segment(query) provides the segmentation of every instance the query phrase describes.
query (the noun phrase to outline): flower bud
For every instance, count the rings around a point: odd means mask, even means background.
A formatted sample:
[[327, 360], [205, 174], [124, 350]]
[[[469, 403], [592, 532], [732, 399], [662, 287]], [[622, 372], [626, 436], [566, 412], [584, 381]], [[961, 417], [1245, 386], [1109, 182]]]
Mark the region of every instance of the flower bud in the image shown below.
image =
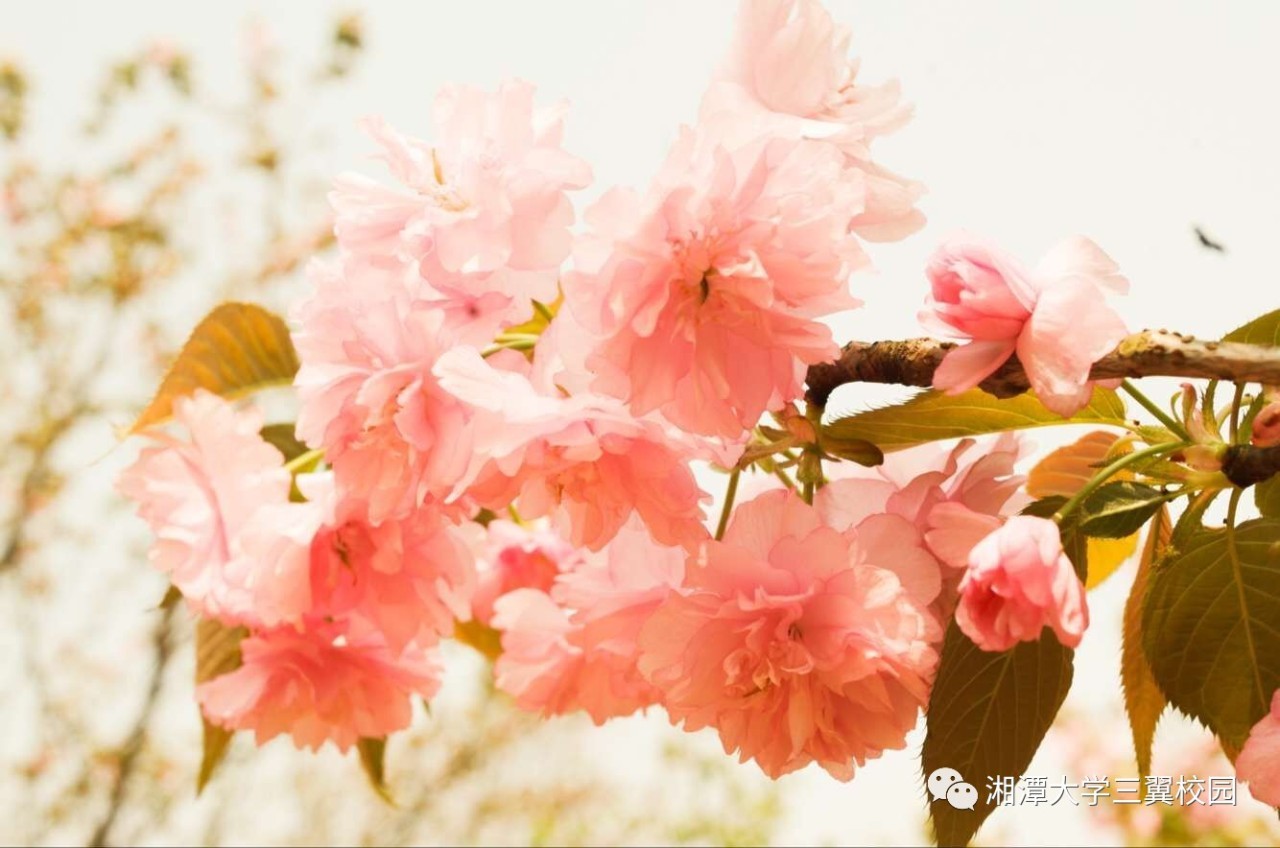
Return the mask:
[[[1205, 411], [1197, 402], [1198, 398], [1195, 387], [1189, 383], [1183, 383], [1181, 387], [1182, 399], [1182, 418], [1188, 433], [1194, 441], [1200, 444], [1216, 442], [1222, 442], [1221, 434], [1217, 430], [1216, 422], [1211, 415], [1207, 425]], [[1193, 464], [1192, 467], [1200, 467]]]
[[1252, 427], [1252, 444], [1257, 447], [1272, 447], [1280, 444], [1280, 400], [1275, 400], [1262, 409], [1254, 419]]

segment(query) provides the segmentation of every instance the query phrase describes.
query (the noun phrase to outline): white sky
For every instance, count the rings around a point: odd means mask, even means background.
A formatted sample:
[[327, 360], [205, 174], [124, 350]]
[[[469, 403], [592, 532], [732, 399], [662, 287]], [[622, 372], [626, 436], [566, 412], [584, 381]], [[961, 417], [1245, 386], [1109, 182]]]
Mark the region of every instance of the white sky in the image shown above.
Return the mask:
[[[878, 148], [884, 163], [927, 184], [928, 228], [905, 243], [872, 248], [880, 273], [853, 281], [866, 307], [835, 322], [842, 339], [917, 335], [914, 316], [924, 292], [923, 262], [940, 236], [961, 227], [984, 234], [1031, 262], [1055, 240], [1080, 231], [1114, 255], [1134, 286], [1122, 309], [1133, 327], [1167, 327], [1213, 337], [1276, 305], [1280, 289], [1273, 249], [1280, 222], [1280, 130], [1273, 82], [1280, 78], [1280, 3], [1021, 1], [926, 2], [828, 2], [836, 18], [851, 24], [867, 82], [896, 76], [918, 111], [912, 124]], [[434, 89], [448, 80], [491, 85], [509, 74], [535, 81], [547, 100], [566, 97], [573, 103], [566, 146], [594, 164], [598, 189], [616, 182], [642, 183], [660, 159], [679, 122], [692, 120], [701, 89], [727, 38], [735, 4], [729, 0], [478, 2], [369, 3], [365, 16], [370, 50], [352, 84], [298, 116], [301, 126], [325, 132], [334, 143], [327, 171], [363, 166], [369, 147], [351, 126], [364, 113], [381, 113], [406, 130], [429, 134], [428, 108]], [[0, 55], [16, 56], [34, 76], [34, 120], [49, 151], [73, 157], [75, 150], [61, 133], [96, 85], [103, 64], [161, 34], [194, 51], [196, 74], [221, 86], [235, 79], [244, 20], [256, 13], [272, 28], [288, 56], [314, 54], [336, 10], [353, 8], [349, 3], [228, 0], [212, 3], [3, 0], [0, 4]], [[786, 781], [794, 805], [784, 839], [853, 842], [913, 841], [920, 796], [912, 758], [900, 755], [872, 765], [849, 787], [810, 772]], [[1076, 706], [1103, 711], [1118, 710], [1116, 622], [1127, 571], [1093, 597], [1095, 623], [1077, 664]], [[1015, 838], [1067, 844], [1087, 833], [1089, 811], [1019, 809], [1001, 817]], [[1191, 231], [1198, 222], [1229, 248], [1225, 257], [1199, 248]], [[1051, 774], [1058, 766], [1042, 758], [1030, 772]]]

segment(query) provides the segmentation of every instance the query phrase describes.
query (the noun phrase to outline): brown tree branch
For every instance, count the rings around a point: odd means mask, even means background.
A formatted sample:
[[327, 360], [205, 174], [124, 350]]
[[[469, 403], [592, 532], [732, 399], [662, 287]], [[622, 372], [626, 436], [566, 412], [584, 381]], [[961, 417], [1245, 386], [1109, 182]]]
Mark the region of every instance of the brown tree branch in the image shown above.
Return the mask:
[[[1161, 330], [1147, 330], [1127, 336], [1114, 350], [1095, 363], [1090, 376], [1096, 380], [1161, 376], [1223, 380], [1280, 385], [1280, 347], [1194, 339], [1190, 336]], [[922, 387], [931, 386], [934, 372], [954, 343], [924, 338], [899, 341], [851, 342], [844, 347], [839, 361], [809, 367], [807, 400], [822, 406], [837, 387], [849, 383], [888, 383]], [[1020, 361], [1014, 355], [979, 387], [998, 397], [1010, 397], [1029, 390], [1029, 382]]]

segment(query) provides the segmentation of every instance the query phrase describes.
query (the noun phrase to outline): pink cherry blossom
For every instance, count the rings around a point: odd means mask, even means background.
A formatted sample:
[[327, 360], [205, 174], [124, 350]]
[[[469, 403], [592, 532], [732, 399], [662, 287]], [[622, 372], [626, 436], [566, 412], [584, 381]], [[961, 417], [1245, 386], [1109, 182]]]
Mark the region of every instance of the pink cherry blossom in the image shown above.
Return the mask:
[[703, 99], [700, 114], [704, 124], [733, 139], [763, 132], [779, 137], [817, 139], [835, 145], [845, 154], [847, 167], [860, 173], [866, 188], [864, 207], [851, 223], [861, 237], [875, 241], [898, 240], [920, 229], [925, 219], [913, 206], [923, 191], [921, 185], [892, 173], [871, 159], [870, 142], [901, 127], [910, 117], [911, 109], [901, 103], [897, 83], [873, 86], [857, 83], [858, 63], [849, 59], [850, 31], [834, 22], [818, 0], [743, 0], [731, 49]]
[[153, 429], [146, 434], [153, 442], [119, 478], [118, 491], [138, 504], [138, 512], [156, 536], [148, 555], [153, 566], [165, 574], [193, 607], [205, 615], [233, 623], [248, 622], [274, 624], [298, 619], [310, 606], [306, 561], [254, 558], [255, 543], [271, 511], [287, 503], [291, 478], [281, 454], [258, 434], [264, 419], [255, 409], [237, 410], [231, 403], [202, 389], [192, 396], [174, 401], [174, 421], [189, 432], [189, 442]]
[[969, 342], [948, 352], [934, 376], [934, 387], [954, 394], [976, 387], [1016, 352], [1034, 390], [1045, 406], [1066, 417], [1088, 404], [1093, 388], [1088, 376], [1094, 363], [1112, 350], [1128, 334], [1123, 321], [1107, 302], [1107, 294], [1127, 292], [1128, 284], [1113, 261], [1096, 244], [1082, 237], [1070, 238], [1054, 247], [1032, 271], [983, 241], [962, 233], [944, 242], [932, 256], [927, 272], [933, 289], [919, 318], [928, 328]]
[[1274, 807], [1280, 807], [1280, 691], [1273, 693], [1269, 713], [1254, 725], [1235, 762], [1237, 778], [1249, 785], [1250, 792], [1254, 798]]
[[496, 328], [528, 318], [531, 298], [550, 303], [556, 297], [559, 266], [569, 253], [573, 210], [565, 192], [585, 187], [591, 180], [589, 167], [561, 149], [565, 104], [542, 110], [534, 108], [534, 86], [523, 81], [506, 81], [493, 94], [468, 86], [447, 86], [437, 95], [434, 113], [437, 135], [435, 146], [400, 134], [379, 119], [366, 119], [364, 126], [383, 149], [382, 157], [403, 188], [393, 189], [358, 175], [340, 177], [332, 194], [339, 242], [353, 257], [379, 265], [413, 265], [431, 286], [431, 298], [444, 308], [482, 318], [490, 336]]
[[655, 545], [641, 524], [631, 521], [604, 552], [590, 554], [556, 577], [548, 592], [527, 588], [518, 589], [497, 599], [493, 623], [502, 633], [503, 652], [495, 666], [497, 686], [512, 695], [521, 708], [551, 715], [584, 709], [598, 725], [612, 717], [627, 715], [656, 702], [659, 692], [637, 672], [637, 638], [646, 621], [683, 575], [687, 553], [681, 549]]
[[834, 148], [819, 143], [772, 140], [730, 151], [690, 132], [684, 133], [646, 198], [621, 190], [610, 191], [585, 214], [590, 233], [575, 249], [575, 270], [565, 277], [566, 301], [586, 330], [599, 339], [587, 362], [597, 391], [625, 399], [637, 416], [657, 411], [688, 432], [736, 439], [766, 412], [800, 396], [807, 366], [830, 359], [839, 351], [828, 328], [816, 319], [858, 304], [846, 291], [847, 275], [866, 261], [848, 229], [851, 218], [862, 209], [865, 193], [860, 180], [851, 179]]
[[[906, 585], [917, 587], [917, 598], [933, 599], [931, 609], [943, 619], [950, 616], [970, 550], [1028, 500], [1020, 491], [1024, 478], [1014, 472], [1014, 465], [1027, 446], [1016, 434], [1006, 433], [991, 437], [963, 439], [949, 447], [935, 443], [887, 454], [884, 464], [870, 469], [847, 462], [830, 468], [831, 481], [819, 491], [814, 503], [828, 524], [844, 531], [877, 520], [883, 527], [887, 516], [897, 517], [904, 554], [892, 567]], [[919, 556], [920, 546], [930, 557]]]
[[737, 508], [723, 541], [707, 543], [702, 561], [689, 567], [683, 587], [666, 599], [641, 632], [639, 669], [660, 691], [671, 718], [691, 731], [715, 726], [726, 752], [740, 751], [742, 760], [753, 759], [774, 778], [815, 761], [838, 779], [850, 779], [858, 766], [888, 749], [903, 748], [927, 695], [937, 659], [938, 622], [912, 596], [889, 567], [899, 555], [891, 534], [845, 534], [821, 523], [820, 514], [787, 489], [767, 493]]
[[527, 588], [547, 592], [559, 574], [574, 567], [580, 558], [580, 552], [547, 526], [523, 526], [506, 520], [493, 520], [487, 526], [482, 547], [478, 554], [479, 564], [478, 587], [472, 598], [472, 613], [478, 621], [488, 625], [493, 617], [494, 602], [501, 596], [520, 588]]
[[440, 388], [431, 370], [438, 356], [452, 346], [446, 315], [417, 298], [413, 282], [396, 273], [342, 262], [312, 266], [313, 294], [297, 306], [293, 315], [298, 325], [293, 337], [302, 365], [294, 381], [301, 403], [296, 432], [312, 447], [325, 449], [325, 460], [332, 465], [348, 511], [360, 511], [373, 524], [410, 514], [430, 498], [451, 490], [471, 459], [467, 404]]
[[[359, 517], [339, 517], [335, 511], [340, 505], [330, 472], [299, 477], [298, 484], [307, 501], [268, 505], [259, 511], [239, 536], [238, 555], [225, 568], [236, 585], [256, 586], [250, 623], [307, 625], [316, 621], [341, 622], [348, 635], [359, 638], [372, 633], [396, 652], [412, 641], [426, 647], [453, 633], [457, 621], [467, 619], [475, 581], [474, 559], [462, 533], [435, 508], [422, 508], [405, 518], [389, 519], [376, 527]], [[292, 588], [299, 602], [288, 608], [293, 615], [269, 614], [283, 605], [269, 606], [271, 585]], [[278, 574], [295, 575], [291, 582], [278, 578]]]
[[205, 718], [228, 729], [252, 731], [259, 746], [278, 735], [289, 734], [297, 746], [316, 750], [328, 740], [345, 752], [361, 738], [380, 738], [408, 726], [412, 716], [410, 696], [433, 697], [439, 688], [441, 668], [433, 652], [412, 648], [397, 656], [377, 639], [349, 639], [329, 628], [304, 633], [289, 629], [270, 630], [249, 636], [240, 643], [244, 663], [237, 669], [198, 686], [197, 693]]
[[405, 518], [386, 521], [376, 527], [358, 519], [333, 520], [319, 531], [309, 546], [314, 614], [344, 622], [350, 635], [376, 634], [395, 652], [412, 642], [425, 647], [452, 633], [458, 620], [468, 620], [476, 579], [473, 555], [461, 532], [433, 508], [422, 508]]
[[1063, 549], [1058, 529], [1054, 521], [1032, 516], [1014, 516], [975, 546], [970, 553], [969, 568], [960, 584], [960, 602], [956, 612], [956, 620], [962, 631], [979, 647], [988, 651], [1006, 651], [1021, 641], [1033, 641], [1039, 638], [1044, 627], [1051, 627], [1061, 643], [1069, 647], [1078, 647], [1089, 620], [1085, 589]]
[[551, 515], [555, 527], [572, 546], [598, 550], [610, 541], [633, 513], [639, 516], [659, 543], [692, 546], [707, 536], [700, 504], [708, 498], [698, 487], [689, 465], [697, 449], [656, 420], [635, 418], [616, 400], [590, 395], [566, 397], [538, 393], [526, 375], [492, 368], [472, 349], [457, 349], [443, 356], [436, 370], [441, 384], [460, 398], [468, 398], [475, 410], [471, 431], [476, 451], [467, 477], [457, 488], [473, 501], [496, 511], [517, 502], [521, 515], [533, 518]]

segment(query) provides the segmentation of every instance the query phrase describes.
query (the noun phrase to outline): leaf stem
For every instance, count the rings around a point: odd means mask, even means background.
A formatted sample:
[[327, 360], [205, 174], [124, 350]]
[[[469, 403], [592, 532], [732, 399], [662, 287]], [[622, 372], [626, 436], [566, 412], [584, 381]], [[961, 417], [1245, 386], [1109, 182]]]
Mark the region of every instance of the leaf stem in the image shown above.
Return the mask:
[[814, 497], [815, 485], [813, 481], [808, 481], [803, 484], [802, 498], [806, 504], [812, 505]]
[[323, 458], [325, 452], [321, 449], [313, 449], [305, 452], [295, 457], [284, 464], [284, 469], [294, 475]]
[[523, 336], [520, 337], [504, 339], [500, 336], [498, 343], [490, 346], [484, 350], [481, 354], [483, 358], [487, 358], [503, 350], [511, 350], [524, 351], [533, 349], [537, 341], [537, 336]]
[[1191, 438], [1185, 428], [1162, 410], [1127, 379], [1121, 382], [1121, 388], [1149, 412], [1168, 429], [1180, 438], [1189, 442]]
[[1229, 442], [1233, 444], [1237, 442], [1239, 427], [1239, 412], [1245, 389], [1245, 383], [1236, 383], [1231, 406], [1230, 417], [1230, 435]]
[[1060, 523], [1076, 509], [1092, 494], [1113, 476], [1124, 468], [1148, 458], [1173, 452], [1189, 446], [1189, 441], [1162, 444], [1128, 454], [1118, 458], [1106, 466], [1079, 491], [1068, 500], [1053, 516], [1054, 520]]
[[723, 506], [714, 538], [718, 541], [722, 539], [725, 532], [734, 503], [741, 474], [741, 469], [735, 468], [730, 475]]

